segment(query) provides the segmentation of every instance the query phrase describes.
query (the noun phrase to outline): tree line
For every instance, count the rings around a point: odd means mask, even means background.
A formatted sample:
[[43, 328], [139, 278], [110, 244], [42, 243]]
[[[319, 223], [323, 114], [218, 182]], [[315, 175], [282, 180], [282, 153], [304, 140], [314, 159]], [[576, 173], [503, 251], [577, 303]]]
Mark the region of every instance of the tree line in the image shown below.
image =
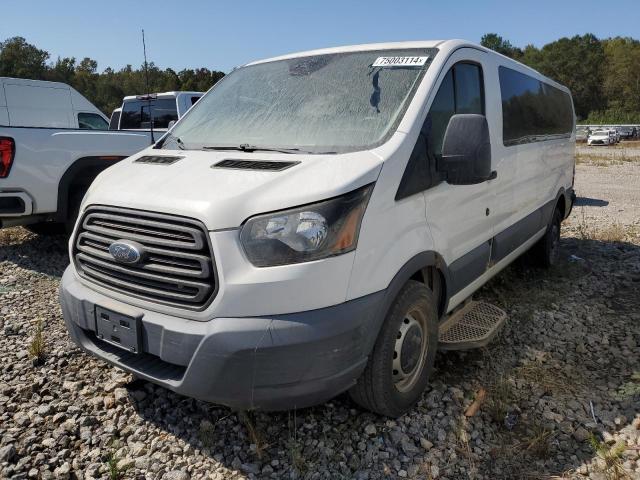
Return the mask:
[[[527, 65], [569, 87], [572, 91], [576, 113], [582, 123], [640, 123], [640, 41], [626, 37], [599, 39], [593, 34], [577, 35], [570, 38], [563, 37], [540, 48], [530, 45], [520, 49], [496, 33], [489, 33], [482, 37], [481, 44]], [[87, 56], [79, 61], [74, 57], [60, 57], [52, 61], [48, 52], [28, 43], [23, 37], [12, 37], [0, 43], [0, 76], [59, 81], [72, 85], [107, 115], [122, 102], [123, 96], [147, 93], [144, 68], [134, 68], [130, 64], [118, 70], [108, 67], [98, 73], [98, 63]], [[148, 63], [149, 87], [150, 92], [178, 90], [206, 91], [224, 76], [223, 72], [206, 68], [186, 69], [177, 72], [170, 68], [160, 69], [153, 63]]]
[[[79, 61], [74, 57], [58, 58], [54, 61], [50, 61], [50, 54], [29, 43], [23, 37], [12, 37], [0, 43], [0, 76], [63, 82], [72, 86], [81, 93], [108, 116], [114, 109], [122, 104], [123, 97], [127, 95], [136, 95], [148, 93], [146, 84], [144, 67], [136, 68], [128, 65], [118, 70], [108, 67], [99, 74], [97, 61], [87, 57]], [[170, 68], [160, 69], [151, 61], [148, 65], [149, 92], [157, 92], [182, 90], [187, 91], [206, 91], [225, 75], [222, 72], [206, 68], [186, 69], [177, 72]]]
[[571, 89], [578, 122], [590, 124], [609, 123], [613, 124], [640, 123], [640, 41], [627, 37], [599, 39], [594, 34], [577, 35], [570, 38], [565, 37], [538, 48], [532, 45], [521, 48], [513, 46], [509, 41], [494, 33], [489, 33], [482, 37], [480, 44], [528, 65]]

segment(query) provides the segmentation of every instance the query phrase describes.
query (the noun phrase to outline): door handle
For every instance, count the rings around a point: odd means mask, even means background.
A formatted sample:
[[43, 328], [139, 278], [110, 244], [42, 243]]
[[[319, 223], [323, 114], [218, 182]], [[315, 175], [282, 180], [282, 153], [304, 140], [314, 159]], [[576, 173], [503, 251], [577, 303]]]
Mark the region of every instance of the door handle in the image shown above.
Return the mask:
[[497, 178], [497, 172], [498, 171], [494, 170], [490, 173], [490, 175], [487, 179], [487, 181], [489, 181]]

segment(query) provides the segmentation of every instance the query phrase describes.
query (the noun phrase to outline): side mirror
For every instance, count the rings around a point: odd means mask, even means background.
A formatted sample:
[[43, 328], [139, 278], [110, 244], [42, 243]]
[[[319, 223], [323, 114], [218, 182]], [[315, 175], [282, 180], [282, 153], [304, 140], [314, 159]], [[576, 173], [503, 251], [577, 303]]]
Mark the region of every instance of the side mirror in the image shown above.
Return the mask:
[[451, 117], [444, 136], [442, 150], [442, 161], [438, 169], [442, 173], [449, 184], [458, 185], [468, 185], [481, 183], [495, 177], [491, 170], [491, 150], [488, 124], [485, 116], [476, 114], [456, 114]]
[[171, 120], [168, 124], [168, 127], [166, 128], [170, 129], [174, 126], [176, 122], [175, 120]]

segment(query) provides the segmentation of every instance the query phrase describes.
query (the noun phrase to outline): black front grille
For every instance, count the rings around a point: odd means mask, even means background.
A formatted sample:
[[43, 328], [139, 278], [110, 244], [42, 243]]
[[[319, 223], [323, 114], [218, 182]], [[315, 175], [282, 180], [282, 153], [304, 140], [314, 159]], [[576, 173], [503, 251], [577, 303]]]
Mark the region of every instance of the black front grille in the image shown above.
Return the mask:
[[249, 170], [281, 171], [296, 165], [301, 162], [293, 161], [259, 161], [245, 160], [225, 159], [213, 165], [212, 168], [242, 169]]
[[[74, 261], [79, 274], [84, 278], [103, 287], [142, 299], [167, 305], [197, 310], [205, 307], [213, 298], [217, 290], [215, 266], [206, 231], [200, 223], [195, 220], [175, 216], [111, 207], [90, 207], [84, 215], [74, 243]], [[117, 262], [109, 251], [110, 244], [124, 240], [134, 241], [143, 246], [144, 254], [140, 262], [134, 265]]]

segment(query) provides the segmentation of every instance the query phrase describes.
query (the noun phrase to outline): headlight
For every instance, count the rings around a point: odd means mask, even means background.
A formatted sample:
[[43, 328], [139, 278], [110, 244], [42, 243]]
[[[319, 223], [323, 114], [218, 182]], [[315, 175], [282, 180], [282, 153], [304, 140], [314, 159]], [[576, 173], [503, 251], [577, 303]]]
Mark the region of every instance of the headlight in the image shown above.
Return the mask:
[[240, 237], [245, 253], [254, 266], [263, 267], [305, 262], [346, 253], [356, 248], [360, 226], [373, 185], [369, 185], [344, 195], [316, 203], [295, 208], [253, 217], [246, 221], [241, 231]]

